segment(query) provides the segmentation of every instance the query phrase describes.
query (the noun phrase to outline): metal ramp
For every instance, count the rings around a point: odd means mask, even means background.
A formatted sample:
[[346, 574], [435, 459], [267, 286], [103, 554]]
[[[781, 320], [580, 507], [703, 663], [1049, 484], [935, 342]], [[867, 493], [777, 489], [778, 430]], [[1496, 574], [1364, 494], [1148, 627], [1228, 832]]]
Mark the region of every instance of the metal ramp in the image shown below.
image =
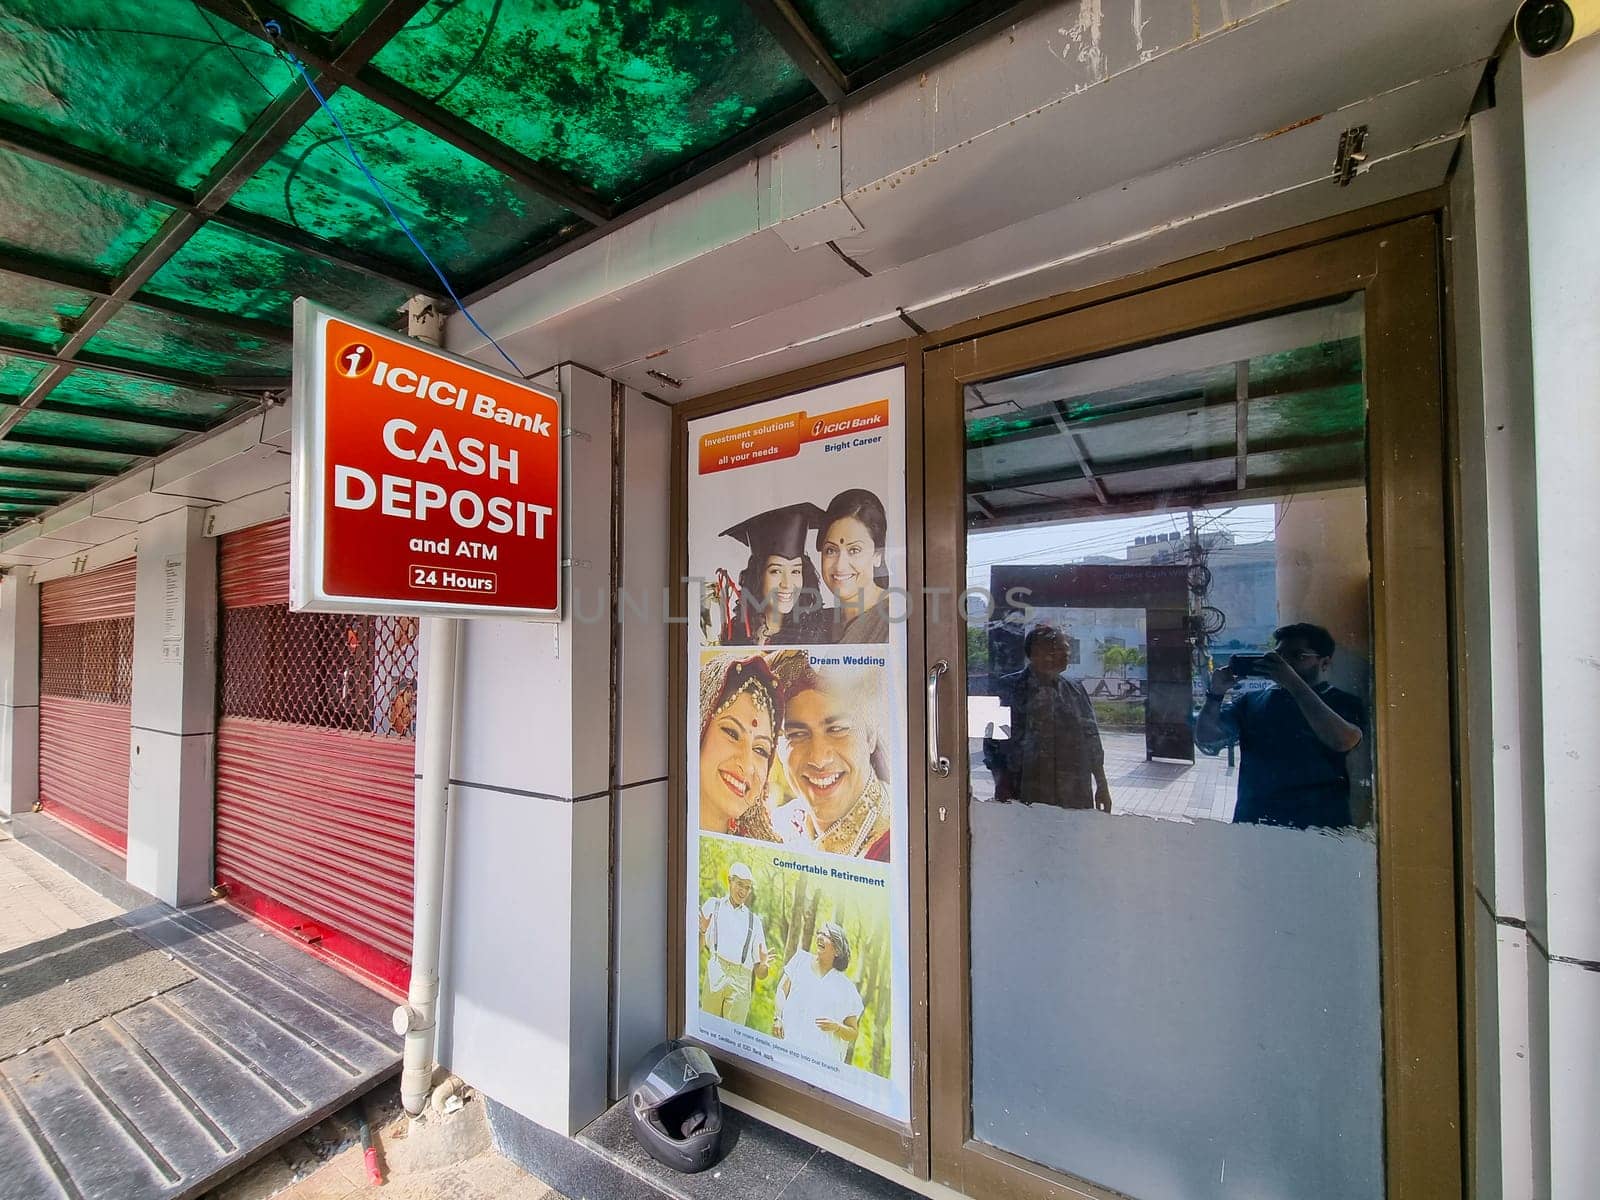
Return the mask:
[[[59, 1032], [0, 1061], [0, 1196], [76, 1200], [165, 1200], [198, 1195], [251, 1161], [306, 1129], [398, 1071], [400, 1041], [386, 1024], [391, 1003], [218, 904], [180, 910], [152, 904], [81, 932], [83, 940], [153, 949], [171, 965], [146, 995], [135, 998], [118, 991], [116, 961], [93, 962], [60, 1006], [63, 1012], [81, 1013], [84, 992], [110, 997], [87, 1023]], [[73, 945], [51, 945], [48, 967], [14, 954], [0, 959], [0, 1005], [40, 1003], [40, 982], [86, 961]]]

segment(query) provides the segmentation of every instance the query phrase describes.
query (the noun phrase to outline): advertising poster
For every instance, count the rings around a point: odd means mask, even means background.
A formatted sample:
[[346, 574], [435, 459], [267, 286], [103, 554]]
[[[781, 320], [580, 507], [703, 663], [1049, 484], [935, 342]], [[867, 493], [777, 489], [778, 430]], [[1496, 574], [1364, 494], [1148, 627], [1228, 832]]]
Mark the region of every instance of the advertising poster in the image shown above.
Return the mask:
[[909, 998], [905, 595], [906, 555], [903, 370], [896, 368], [689, 423], [688, 572], [702, 588], [698, 621], [691, 621], [688, 683], [686, 1033], [721, 1050], [894, 1119], [909, 1120]]

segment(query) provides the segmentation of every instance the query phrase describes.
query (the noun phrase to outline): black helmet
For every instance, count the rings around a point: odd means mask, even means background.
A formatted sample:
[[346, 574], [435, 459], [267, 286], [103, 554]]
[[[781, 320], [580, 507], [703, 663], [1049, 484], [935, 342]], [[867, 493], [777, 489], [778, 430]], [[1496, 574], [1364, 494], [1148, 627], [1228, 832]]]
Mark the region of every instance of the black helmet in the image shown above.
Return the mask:
[[716, 1087], [722, 1080], [706, 1051], [678, 1039], [661, 1043], [645, 1054], [630, 1076], [630, 1118], [636, 1139], [653, 1158], [680, 1172], [693, 1173], [709, 1168], [720, 1156], [723, 1129], [722, 1110]]

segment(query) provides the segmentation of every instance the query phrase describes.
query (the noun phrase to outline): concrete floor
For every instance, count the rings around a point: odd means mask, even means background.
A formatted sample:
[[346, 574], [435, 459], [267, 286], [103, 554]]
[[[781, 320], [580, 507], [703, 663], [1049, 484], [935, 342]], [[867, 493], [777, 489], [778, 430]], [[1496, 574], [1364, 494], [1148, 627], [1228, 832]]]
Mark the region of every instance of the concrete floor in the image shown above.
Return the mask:
[[[1238, 768], [1229, 766], [1226, 752], [1212, 757], [1196, 751], [1194, 762], [1150, 761], [1146, 758], [1146, 743], [1143, 733], [1103, 730], [1101, 734], [1113, 814], [1183, 821], [1230, 821], [1237, 800]], [[976, 801], [991, 801], [995, 796], [995, 782], [983, 764], [981, 740], [969, 742], [969, 755], [972, 766], [971, 793]]]
[[94, 892], [52, 863], [21, 844], [6, 833], [0, 831], [0, 953], [117, 915], [125, 910]]
[[[362, 1099], [384, 1166], [385, 1183], [380, 1194], [392, 1200], [563, 1200], [555, 1191], [492, 1151], [482, 1103], [472, 1096], [458, 1113], [413, 1122], [400, 1110], [396, 1085], [392, 1081]], [[366, 1174], [363, 1156], [347, 1112], [326, 1119], [207, 1194], [206, 1200], [335, 1200], [375, 1191]], [[0, 830], [0, 954], [119, 915], [126, 912], [8, 834]]]
[[339, 1200], [371, 1194], [392, 1200], [564, 1200], [559, 1194], [493, 1151], [481, 1102], [470, 1096], [462, 1110], [446, 1116], [431, 1114], [415, 1122], [400, 1109], [397, 1085], [392, 1081], [362, 1101], [374, 1136], [384, 1180], [380, 1191], [368, 1180], [363, 1152], [344, 1117], [328, 1119], [207, 1196], [205, 1200]]

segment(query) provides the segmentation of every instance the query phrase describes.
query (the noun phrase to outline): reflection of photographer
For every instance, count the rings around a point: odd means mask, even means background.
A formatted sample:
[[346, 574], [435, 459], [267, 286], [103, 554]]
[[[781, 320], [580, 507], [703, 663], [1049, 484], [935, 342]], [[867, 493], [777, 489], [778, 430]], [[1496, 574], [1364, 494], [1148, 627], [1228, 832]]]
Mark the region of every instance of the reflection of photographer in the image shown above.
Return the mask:
[[[1336, 645], [1330, 633], [1319, 626], [1303, 623], [1284, 626], [1274, 631], [1275, 651], [1262, 655], [1234, 655], [1228, 666], [1213, 673], [1207, 699], [1196, 722], [1196, 742], [1208, 752], [1231, 740], [1238, 740], [1242, 754], [1235, 822], [1274, 824], [1299, 828], [1352, 826], [1354, 821], [1346, 756], [1363, 741], [1364, 712], [1359, 699], [1325, 681]], [[1255, 691], [1235, 687], [1242, 676], [1270, 679], [1272, 686]]]

